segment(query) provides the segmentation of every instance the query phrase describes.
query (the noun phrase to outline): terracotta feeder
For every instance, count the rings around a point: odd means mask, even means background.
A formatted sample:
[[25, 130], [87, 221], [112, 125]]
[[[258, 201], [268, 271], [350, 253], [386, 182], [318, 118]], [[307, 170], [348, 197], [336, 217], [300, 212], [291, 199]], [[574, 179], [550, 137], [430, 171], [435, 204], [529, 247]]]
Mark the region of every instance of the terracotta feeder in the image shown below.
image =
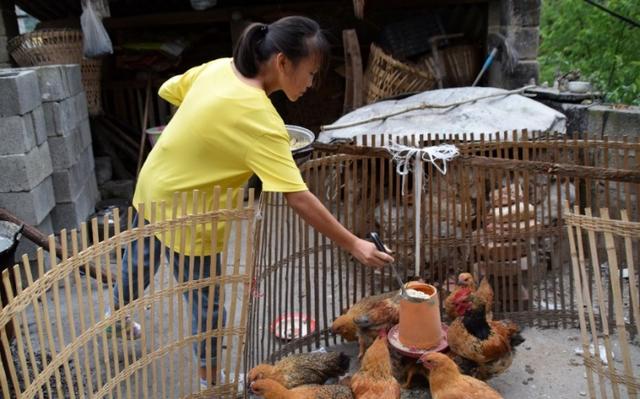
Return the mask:
[[428, 350], [436, 347], [440, 345], [442, 340], [442, 328], [439, 305], [439, 298], [437, 290], [434, 286], [420, 282], [415, 281], [405, 284], [404, 297], [400, 300], [398, 338], [402, 345], [420, 350]]

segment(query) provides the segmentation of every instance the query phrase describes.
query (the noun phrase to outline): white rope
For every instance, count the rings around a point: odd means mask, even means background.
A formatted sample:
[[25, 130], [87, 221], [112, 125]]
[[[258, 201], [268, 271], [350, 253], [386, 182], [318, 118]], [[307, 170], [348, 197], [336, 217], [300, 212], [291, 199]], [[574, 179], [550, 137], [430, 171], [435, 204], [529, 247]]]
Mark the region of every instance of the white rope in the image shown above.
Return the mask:
[[404, 196], [406, 192], [406, 177], [412, 170], [414, 173], [414, 185], [413, 190], [414, 194], [415, 232], [415, 247], [414, 251], [415, 257], [415, 263], [414, 268], [415, 276], [419, 276], [421, 259], [421, 196], [423, 189], [423, 178], [424, 174], [423, 162], [429, 162], [444, 176], [447, 172], [447, 162], [459, 155], [459, 151], [456, 146], [448, 144], [421, 148], [407, 146], [395, 143], [385, 146], [396, 163], [396, 173], [402, 177], [402, 195]]

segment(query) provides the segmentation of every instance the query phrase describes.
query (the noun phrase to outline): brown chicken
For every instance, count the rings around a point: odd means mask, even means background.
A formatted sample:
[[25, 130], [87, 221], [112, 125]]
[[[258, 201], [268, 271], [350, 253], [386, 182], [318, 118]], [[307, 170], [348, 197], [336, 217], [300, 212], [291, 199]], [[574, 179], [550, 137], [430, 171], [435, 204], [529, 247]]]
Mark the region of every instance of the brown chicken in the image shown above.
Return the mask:
[[341, 385], [305, 385], [290, 389], [285, 388], [283, 385], [272, 379], [263, 379], [252, 382], [250, 386], [253, 393], [266, 399], [353, 399], [353, 395], [351, 391], [348, 387]]
[[362, 360], [359, 371], [354, 374], [351, 379], [351, 388], [356, 399], [400, 399], [400, 385], [393, 375], [392, 371], [390, 355], [385, 330], [380, 335], [367, 350]]
[[461, 273], [458, 277], [457, 286], [445, 300], [444, 305], [446, 313], [451, 321], [455, 320], [458, 316], [456, 312], [456, 307], [455, 303], [461, 299], [459, 298], [466, 296], [467, 291], [470, 291], [485, 301], [487, 319], [492, 321], [493, 315], [492, 311], [494, 296], [494, 292], [486, 277], [481, 280], [480, 284], [476, 289], [476, 283], [472, 274], [468, 273]]
[[350, 358], [346, 355], [340, 352], [331, 352], [323, 353], [316, 352], [312, 353], [294, 354], [280, 360], [273, 365], [265, 364], [260, 364], [249, 371], [248, 378], [249, 383], [262, 379], [272, 379], [279, 383], [288, 389], [307, 384], [322, 384], [330, 378], [339, 376], [345, 373], [349, 368]]
[[335, 320], [332, 325], [332, 331], [349, 341], [353, 341], [357, 339], [359, 343], [359, 352], [358, 357], [361, 359], [367, 349], [371, 344], [381, 330], [387, 331], [399, 321], [399, 311], [400, 291], [392, 291], [387, 293], [366, 297], [355, 303], [346, 313]]
[[516, 346], [525, 341], [519, 333], [520, 328], [510, 320], [490, 321], [486, 319], [486, 304], [482, 298], [470, 293], [457, 303], [457, 313], [460, 317], [454, 320], [449, 327], [447, 335], [449, 346], [453, 352], [464, 359], [469, 360], [477, 366], [476, 370], [471, 374], [481, 379], [487, 379], [503, 372], [511, 365]]
[[444, 354], [435, 352], [423, 355], [419, 360], [429, 371], [429, 384], [432, 399], [503, 399], [501, 395], [484, 382], [469, 376], [462, 375], [454, 361]]

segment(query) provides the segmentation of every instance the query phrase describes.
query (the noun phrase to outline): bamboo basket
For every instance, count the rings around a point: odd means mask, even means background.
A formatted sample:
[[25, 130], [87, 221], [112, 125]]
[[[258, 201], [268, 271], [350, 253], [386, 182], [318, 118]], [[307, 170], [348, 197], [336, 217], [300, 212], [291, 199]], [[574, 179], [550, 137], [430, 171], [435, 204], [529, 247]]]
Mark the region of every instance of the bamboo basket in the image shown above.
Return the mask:
[[[59, 245], [50, 237], [50, 260], [46, 262], [41, 247], [37, 254], [37, 264], [33, 270], [25, 254], [22, 263], [4, 271], [1, 276], [9, 298], [0, 312], [0, 344], [3, 352], [11, 355], [11, 362], [0, 370], [0, 397], [7, 398], [123, 398], [169, 398], [202, 397], [235, 398], [245, 390], [241, 382], [246, 325], [253, 270], [253, 244], [257, 209], [251, 191], [245, 204], [242, 190], [225, 192], [216, 187], [209, 192], [199, 191], [174, 196], [171, 208], [165, 204], [141, 204], [138, 208], [138, 224], [134, 226], [132, 209], [124, 216], [115, 209], [113, 215], [115, 230], [111, 233], [108, 215], [100, 228], [97, 219], [82, 225], [80, 231], [61, 231]], [[138, 288], [143, 294], [125, 305], [122, 297], [123, 251], [135, 242], [151, 252], [151, 277], [145, 291], [140, 277]], [[222, 226], [222, 233], [213, 234], [210, 242], [202, 242], [202, 251], [216, 253], [222, 240], [221, 271], [208, 277], [194, 270], [195, 256], [188, 259], [171, 249], [188, 245], [184, 237], [208, 229], [215, 233]], [[226, 325], [219, 316], [217, 325], [213, 323], [213, 301], [209, 302], [206, 322], [199, 318], [197, 335], [192, 330], [192, 308], [202, 306], [203, 296], [195, 295], [205, 289], [220, 292], [218, 315], [226, 311]], [[142, 326], [142, 337], [136, 341], [127, 341], [124, 331], [114, 329], [129, 316]], [[206, 366], [216, 384], [202, 390], [198, 376], [198, 357], [209, 359], [214, 351], [217, 355], [216, 361], [208, 360]], [[6, 328], [12, 321], [16, 340], [7, 341]], [[126, 218], [128, 229], [120, 231], [120, 217]], [[17, 289], [11, 289], [9, 281], [12, 274], [17, 281]], [[90, 237], [97, 237], [101, 227], [104, 238], [92, 243]], [[114, 282], [122, 291], [114, 300]], [[136, 280], [129, 273], [131, 291]], [[107, 333], [107, 327], [116, 332], [111, 337]], [[194, 343], [200, 348], [194, 356]], [[115, 311], [106, 314], [107, 306]], [[170, 219], [158, 215], [173, 215]], [[162, 259], [154, 258], [156, 251]]]
[[90, 115], [96, 115], [101, 113], [101, 81], [102, 61], [98, 59], [88, 59], [83, 57], [83, 36], [80, 30], [61, 28], [59, 29], [50, 29], [38, 30], [17, 36], [8, 42], [8, 51], [18, 65], [23, 67], [62, 64], [77, 64], [81, 66], [82, 81], [85, 91]]
[[8, 43], [8, 51], [17, 64], [24, 67], [31, 66], [74, 63], [79, 64], [83, 57], [82, 51], [83, 47], [83, 36], [81, 30], [69, 29], [45, 29], [31, 32], [20, 35], [12, 39]]
[[[630, 220], [628, 210], [613, 213], [607, 208], [600, 209], [597, 218], [591, 208], [586, 208], [583, 215], [578, 207], [571, 210], [566, 209], [564, 214], [569, 238], [581, 334], [582, 352], [590, 398], [637, 398], [640, 393], [640, 373], [631, 353], [640, 354], [637, 342], [640, 329], [640, 302], [638, 284], [638, 261], [640, 257], [640, 222]], [[630, 342], [635, 339], [636, 346]]]
[[435, 75], [426, 63], [419, 65], [410, 65], [395, 59], [386, 53], [379, 47], [372, 43], [370, 49], [369, 61], [365, 75], [365, 96], [367, 104], [383, 99], [406, 93], [413, 93], [432, 89], [436, 83]]
[[83, 58], [81, 65], [81, 70], [83, 85], [85, 89], [89, 113], [91, 115], [97, 115], [101, 113], [102, 109], [102, 59], [91, 59]]
[[480, 69], [480, 57], [476, 47], [471, 45], [460, 45], [446, 48], [442, 50], [442, 57], [444, 61], [446, 77], [449, 85], [453, 87], [459, 87], [471, 85]]

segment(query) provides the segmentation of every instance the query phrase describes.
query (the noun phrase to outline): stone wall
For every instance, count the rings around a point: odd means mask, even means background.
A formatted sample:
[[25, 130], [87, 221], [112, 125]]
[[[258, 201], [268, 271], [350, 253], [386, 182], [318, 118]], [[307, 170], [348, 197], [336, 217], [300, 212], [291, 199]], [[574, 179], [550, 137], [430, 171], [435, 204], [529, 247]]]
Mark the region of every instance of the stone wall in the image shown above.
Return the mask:
[[[7, 209], [25, 222], [36, 227], [46, 234], [57, 232], [64, 228], [69, 229], [76, 228], [93, 212], [99, 196], [96, 183], [87, 104], [81, 82], [80, 67], [76, 65], [55, 65], [38, 67], [0, 70], [0, 133], [0, 206]], [[35, 247], [26, 240], [22, 240], [18, 252], [33, 256]]]
[[540, 22], [541, 0], [491, 0], [489, 4], [488, 43], [492, 46], [496, 37], [491, 34], [500, 34], [511, 44], [517, 54], [517, 63], [513, 71], [507, 71], [503, 62], [505, 55], [504, 47], [499, 46], [499, 53], [488, 72], [488, 85], [494, 87], [501, 87], [507, 89], [519, 88], [527, 84], [533, 79], [537, 82], [539, 74], [539, 65], [537, 59], [540, 36], [539, 26]]

